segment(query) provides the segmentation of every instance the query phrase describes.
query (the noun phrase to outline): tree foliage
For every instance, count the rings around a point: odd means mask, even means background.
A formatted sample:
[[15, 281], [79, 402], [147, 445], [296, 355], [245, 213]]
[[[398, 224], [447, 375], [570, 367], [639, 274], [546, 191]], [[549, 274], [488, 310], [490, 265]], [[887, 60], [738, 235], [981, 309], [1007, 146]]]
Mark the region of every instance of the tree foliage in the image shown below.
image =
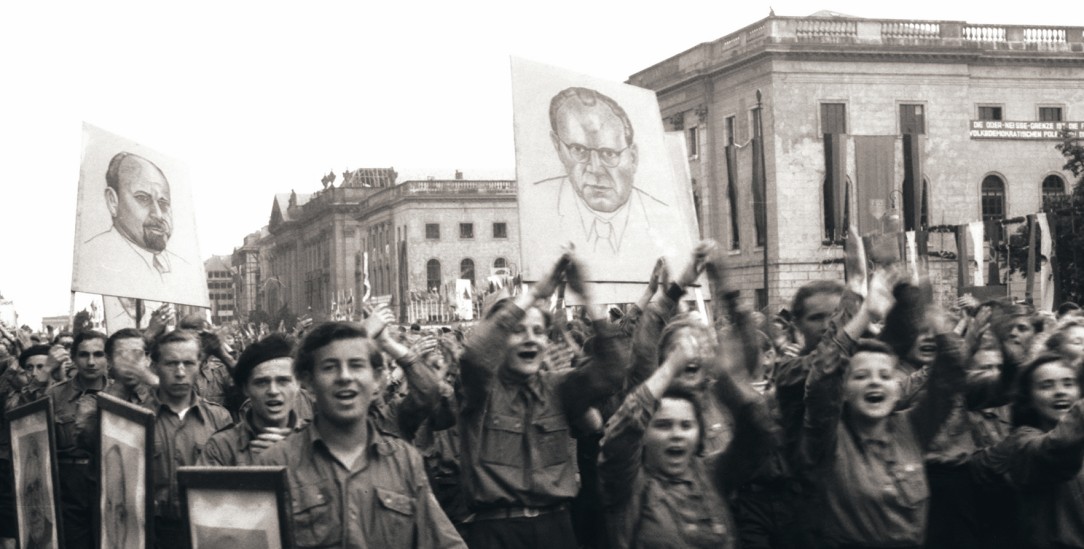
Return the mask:
[[1073, 174], [1076, 180], [1067, 195], [1044, 199], [1044, 210], [1047, 214], [1053, 236], [1058, 273], [1061, 283], [1061, 292], [1060, 301], [1084, 302], [1084, 144], [1069, 131], [1065, 129], [1062, 133], [1062, 142], [1054, 147], [1067, 159], [1063, 169]]

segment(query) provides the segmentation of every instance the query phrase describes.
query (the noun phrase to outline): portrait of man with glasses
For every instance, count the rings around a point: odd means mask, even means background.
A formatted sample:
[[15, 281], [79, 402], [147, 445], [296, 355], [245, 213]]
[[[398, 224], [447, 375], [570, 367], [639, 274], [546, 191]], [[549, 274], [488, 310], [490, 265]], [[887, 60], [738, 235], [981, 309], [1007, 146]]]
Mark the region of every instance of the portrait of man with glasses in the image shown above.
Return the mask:
[[576, 248], [596, 257], [615, 257], [624, 250], [632, 250], [634, 243], [648, 241], [652, 210], [669, 205], [634, 185], [640, 155], [634, 140], [635, 132], [629, 117], [621, 106], [611, 98], [595, 90], [582, 87], [570, 87], [561, 91], [551, 99], [549, 108], [550, 136], [554, 148], [565, 170], [566, 174], [535, 182], [535, 186], [551, 188], [556, 200], [557, 227], [564, 231], [563, 240], [572, 242]]

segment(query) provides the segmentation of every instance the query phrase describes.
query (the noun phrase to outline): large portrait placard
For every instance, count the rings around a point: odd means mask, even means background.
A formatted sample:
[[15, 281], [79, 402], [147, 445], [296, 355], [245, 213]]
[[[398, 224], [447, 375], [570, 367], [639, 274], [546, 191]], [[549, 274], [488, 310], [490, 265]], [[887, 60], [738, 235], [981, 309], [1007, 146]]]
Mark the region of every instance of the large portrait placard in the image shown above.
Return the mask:
[[572, 243], [592, 282], [607, 284], [595, 296], [599, 302], [632, 302], [639, 296], [657, 258], [665, 255], [673, 271], [686, 265], [698, 233], [690, 183], [682, 179], [666, 143], [658, 104], [654, 91], [586, 76], [513, 57], [512, 68], [514, 123], [521, 242], [524, 280], [536, 281], [553, 267], [565, 244]]
[[55, 458], [55, 436], [52, 428], [53, 422], [52, 402], [46, 397], [7, 412], [10, 433], [15, 484], [19, 548], [54, 549], [62, 547], [62, 526], [57, 504], [60, 500], [57, 462]]
[[154, 500], [149, 494], [153, 494], [153, 441], [154, 413], [100, 392], [98, 396], [99, 416], [99, 486], [98, 503], [95, 508], [98, 537], [97, 547], [104, 549], [146, 549], [154, 546], [153, 530]]
[[205, 274], [198, 246], [194, 211], [186, 168], [183, 164], [156, 151], [85, 123], [83, 129], [83, 147], [77, 205], [72, 282], [71, 291], [113, 296], [144, 299], [205, 307], [209, 306]]
[[212, 549], [226, 547], [232, 549], [281, 549], [293, 547], [290, 500], [286, 482], [286, 467], [247, 466], [243, 467], [180, 467], [177, 476], [185, 522], [189, 525], [191, 549]]

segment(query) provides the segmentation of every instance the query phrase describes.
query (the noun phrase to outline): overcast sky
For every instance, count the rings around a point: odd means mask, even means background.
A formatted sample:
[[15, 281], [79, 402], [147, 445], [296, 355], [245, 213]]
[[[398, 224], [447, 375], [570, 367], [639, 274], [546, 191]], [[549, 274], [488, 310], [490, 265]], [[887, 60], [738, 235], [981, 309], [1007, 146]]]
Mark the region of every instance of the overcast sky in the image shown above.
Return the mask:
[[1055, 2], [964, 3], [960, 2], [777, 1], [628, 1], [548, 0], [544, 2], [280, 2], [276, 1], [108, 2], [6, 2], [0, 11], [0, 213], [5, 245], [0, 270], [0, 293], [16, 302], [22, 321], [36, 327], [41, 316], [68, 313], [81, 123], [85, 121], [187, 162], [190, 169], [202, 256], [230, 253], [245, 235], [266, 224], [274, 192], [317, 190], [323, 173], [363, 167], [395, 167], [403, 177], [451, 177], [458, 168], [469, 178], [515, 176], [508, 56], [515, 55], [617, 81], [704, 41], [711, 41], [765, 17], [772, 6], [777, 15], [801, 16], [825, 9], [861, 17], [968, 21], [974, 23], [1084, 25]]

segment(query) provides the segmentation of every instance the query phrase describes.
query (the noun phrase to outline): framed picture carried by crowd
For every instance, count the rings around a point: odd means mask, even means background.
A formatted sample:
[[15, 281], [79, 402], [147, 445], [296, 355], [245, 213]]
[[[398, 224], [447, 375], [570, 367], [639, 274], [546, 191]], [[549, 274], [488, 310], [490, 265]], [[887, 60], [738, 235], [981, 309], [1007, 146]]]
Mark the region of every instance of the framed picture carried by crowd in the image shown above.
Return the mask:
[[291, 510], [285, 467], [248, 466], [244, 467], [180, 467], [177, 476], [180, 492], [182, 513], [188, 525], [192, 549], [208, 549], [226, 547], [233, 549], [284, 549], [293, 547], [293, 538], [290, 518]]
[[153, 478], [154, 415], [149, 411], [105, 394], [98, 394], [99, 418], [98, 422], [99, 442], [98, 470], [99, 476], [98, 504], [94, 508], [98, 547], [102, 549], [146, 549], [154, 546], [153, 528], [154, 504], [153, 496]]
[[12, 452], [19, 547], [50, 549], [62, 547], [62, 525], [57, 503], [60, 499], [57, 462], [55, 456], [56, 443], [53, 428], [53, 411], [51, 399], [43, 398], [7, 412], [6, 416], [9, 426]]

